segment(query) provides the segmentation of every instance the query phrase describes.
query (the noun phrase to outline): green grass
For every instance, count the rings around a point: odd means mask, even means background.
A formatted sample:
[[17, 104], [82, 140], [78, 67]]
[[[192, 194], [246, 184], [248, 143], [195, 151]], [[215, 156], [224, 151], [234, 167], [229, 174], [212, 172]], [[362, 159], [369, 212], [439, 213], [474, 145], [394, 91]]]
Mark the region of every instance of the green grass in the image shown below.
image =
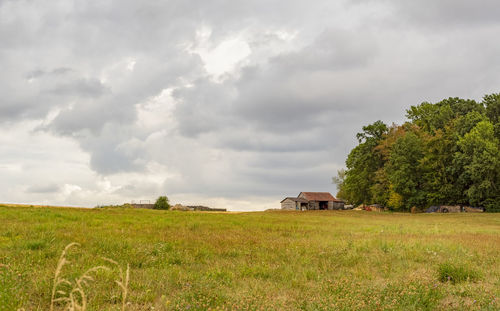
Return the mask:
[[[62, 250], [73, 241], [81, 245], [70, 250], [66, 256], [71, 263], [64, 267], [62, 273], [66, 279], [73, 280], [89, 268], [106, 264], [102, 257], [112, 258], [123, 267], [130, 263], [130, 279], [127, 310], [198, 310], [217, 309], [240, 310], [500, 310], [500, 214], [409, 214], [345, 211], [231, 213], [180, 212], [124, 209], [86, 209], [0, 206], [0, 310], [49, 310], [54, 272]], [[114, 281], [117, 275], [112, 271], [98, 271], [87, 289], [89, 303], [87, 310], [121, 310], [121, 293]]]
[[438, 271], [439, 273], [439, 280], [442, 282], [447, 282], [458, 283], [468, 281], [475, 281], [479, 279], [479, 274], [476, 270], [471, 268], [467, 265], [459, 265], [452, 263], [447, 262], [439, 265]]

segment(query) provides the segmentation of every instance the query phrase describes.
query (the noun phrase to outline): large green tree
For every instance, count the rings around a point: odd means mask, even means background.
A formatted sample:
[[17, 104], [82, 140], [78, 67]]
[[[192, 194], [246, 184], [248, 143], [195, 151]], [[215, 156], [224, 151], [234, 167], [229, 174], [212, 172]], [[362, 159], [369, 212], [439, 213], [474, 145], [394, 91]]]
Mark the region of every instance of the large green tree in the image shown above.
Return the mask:
[[422, 139], [413, 132], [408, 132], [406, 135], [400, 138], [395, 142], [391, 152], [390, 158], [387, 169], [388, 178], [393, 186], [395, 192], [401, 196], [403, 200], [403, 207], [408, 209], [413, 206], [422, 206], [425, 202], [425, 194], [423, 190], [423, 171], [420, 162], [424, 155], [424, 148]]
[[457, 197], [461, 196], [455, 185], [453, 162], [453, 155], [456, 149], [456, 138], [452, 127], [448, 126], [443, 129], [437, 130], [435, 134], [427, 137], [423, 140], [424, 146], [424, 155], [420, 161], [423, 181], [422, 187], [425, 192], [426, 200], [427, 205], [453, 204]]
[[388, 130], [387, 126], [381, 121], [377, 121], [372, 124], [363, 127], [363, 131], [357, 134], [359, 145], [354, 148], [350, 153], [346, 161], [347, 170], [343, 179], [342, 183], [339, 184], [339, 193], [344, 197], [342, 198], [353, 204], [371, 203], [372, 197], [370, 189], [374, 181], [374, 175], [377, 170], [384, 165], [381, 155], [375, 151], [375, 148]]
[[388, 128], [383, 122], [379, 121], [363, 127], [363, 131], [356, 135], [359, 143], [349, 154], [346, 161], [346, 170], [339, 171], [339, 176], [336, 180], [339, 191], [338, 196], [354, 204], [379, 203], [394, 209], [408, 209], [413, 206], [423, 208], [431, 205], [456, 204], [483, 206], [490, 211], [500, 210], [500, 93], [485, 95], [482, 102], [457, 98], [448, 98], [434, 104], [427, 102], [411, 107], [407, 111], [408, 122]]
[[481, 121], [468, 133], [458, 140], [459, 151], [455, 153], [455, 159], [456, 163], [464, 168], [462, 174], [459, 176], [461, 184], [464, 185], [466, 196], [470, 204], [478, 206], [486, 206], [497, 210], [500, 197], [500, 157], [499, 140], [495, 137], [493, 124], [488, 121]]

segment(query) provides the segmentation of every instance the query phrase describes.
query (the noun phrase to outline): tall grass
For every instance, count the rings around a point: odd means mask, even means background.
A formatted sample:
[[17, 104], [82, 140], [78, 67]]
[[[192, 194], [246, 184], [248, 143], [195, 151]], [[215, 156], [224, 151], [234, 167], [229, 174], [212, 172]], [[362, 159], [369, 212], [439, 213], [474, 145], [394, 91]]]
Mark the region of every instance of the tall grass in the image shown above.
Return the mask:
[[119, 270], [119, 275], [120, 279], [119, 280], [115, 280], [115, 282], [119, 287], [121, 289], [122, 297], [122, 311], [125, 311], [126, 307], [126, 302], [128, 293], [128, 289], [130, 273], [130, 267], [128, 263], [125, 271], [123, 271], [122, 267], [115, 261], [111, 259], [107, 258], [102, 258], [104, 259], [110, 263], [116, 266]]
[[[147, 310], [351, 310], [500, 310], [500, 214], [471, 214], [441, 215], [357, 212], [353, 211], [232, 213], [220, 214], [123, 209], [68, 209], [0, 207], [0, 311], [11, 311], [23, 307], [27, 310], [50, 310], [52, 302], [54, 311], [68, 309], [140, 311]], [[92, 266], [108, 268], [88, 271]], [[82, 245], [67, 245], [76, 240]], [[459, 271], [461, 266], [471, 271]], [[72, 298], [69, 293], [76, 289]]]
[[441, 282], [445, 282], [458, 283], [469, 281], [475, 281], [480, 279], [480, 274], [473, 268], [463, 264], [459, 264], [455, 263], [446, 262], [439, 265], [438, 272], [439, 276], [438, 277]]
[[[88, 296], [86, 290], [90, 282], [95, 280], [92, 275], [100, 270], [112, 271], [110, 267], [102, 265], [90, 268], [73, 281], [63, 276], [63, 269], [69, 262], [66, 256], [70, 248], [79, 246], [81, 244], [74, 242], [67, 245], [62, 252], [57, 265], [54, 275], [50, 304], [50, 311], [54, 311], [58, 307], [66, 311], [86, 311], [88, 306]], [[116, 261], [108, 258], [102, 258], [107, 262], [118, 268], [119, 274], [119, 280], [114, 280], [121, 290], [122, 298], [122, 303], [121, 310], [126, 311], [126, 306], [130, 271], [128, 263], [125, 272], [122, 268]], [[17, 311], [23, 311], [26, 309], [22, 308]]]

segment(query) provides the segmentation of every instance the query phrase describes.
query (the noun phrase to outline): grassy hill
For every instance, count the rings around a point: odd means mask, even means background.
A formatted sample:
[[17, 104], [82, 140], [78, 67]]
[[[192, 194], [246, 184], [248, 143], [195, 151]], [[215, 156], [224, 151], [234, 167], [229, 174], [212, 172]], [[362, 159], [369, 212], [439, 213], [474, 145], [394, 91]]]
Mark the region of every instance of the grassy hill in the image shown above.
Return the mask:
[[[130, 272], [126, 310], [196, 310], [217, 309], [240, 310], [444, 310], [499, 310], [500, 303], [500, 214], [399, 214], [347, 211], [230, 213], [179, 212], [124, 209], [89, 209], [0, 206], [0, 310], [49, 310], [54, 276], [62, 250], [73, 241], [81, 245], [70, 248], [65, 257], [71, 262], [62, 268], [61, 275], [72, 282], [91, 267], [108, 266], [112, 270], [98, 270], [89, 274], [95, 279], [83, 287], [90, 303], [86, 310], [121, 310], [122, 292], [114, 281], [120, 279], [118, 265], [124, 272], [128, 263]], [[112, 264], [101, 257], [114, 259], [119, 265]]]

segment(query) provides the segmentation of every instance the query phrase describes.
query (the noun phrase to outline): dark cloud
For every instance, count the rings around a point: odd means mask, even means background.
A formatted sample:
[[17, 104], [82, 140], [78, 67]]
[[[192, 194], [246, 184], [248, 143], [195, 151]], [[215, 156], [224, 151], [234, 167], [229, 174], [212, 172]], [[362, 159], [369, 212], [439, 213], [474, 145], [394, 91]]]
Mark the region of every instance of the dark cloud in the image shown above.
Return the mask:
[[446, 28], [457, 27], [486, 26], [490, 24], [499, 24], [498, 17], [500, 13], [500, 7], [497, 1], [493, 0], [468, 1], [466, 0], [451, 0], [435, 1], [429, 0], [416, 2], [409, 0], [403, 1], [391, 1], [391, 4], [395, 6], [399, 13], [404, 14], [399, 17], [403, 20], [408, 19], [413, 22], [417, 23], [421, 27], [433, 27], [440, 26]]
[[[251, 66], [243, 68], [240, 76], [227, 79], [224, 83], [215, 83], [206, 78], [198, 81], [192, 86], [176, 90], [174, 94], [180, 102], [175, 113], [179, 120], [181, 133], [189, 136], [227, 127], [246, 128], [263, 128], [270, 132], [306, 132], [319, 127], [323, 127], [333, 120], [325, 118], [325, 113], [339, 120], [339, 114], [353, 111], [360, 102], [353, 102], [356, 96], [346, 96], [346, 91], [338, 83], [351, 72], [365, 66], [377, 53], [376, 43], [369, 36], [362, 40], [354, 40], [356, 33], [327, 31], [319, 35], [312, 44], [298, 51], [279, 55], [271, 58], [267, 64]], [[254, 145], [258, 148], [259, 144], [251, 136], [244, 140], [240, 140], [241, 145]], [[274, 139], [274, 145], [279, 149], [282, 142], [278, 139]]]
[[42, 185], [37, 185], [29, 186], [26, 190], [26, 192], [31, 193], [41, 194], [48, 193], [55, 193], [59, 191], [61, 187], [56, 184], [40, 184]]
[[48, 90], [48, 93], [58, 96], [76, 96], [82, 98], [86, 98], [88, 97], [95, 98], [99, 97], [108, 92], [108, 90], [99, 80], [95, 79], [82, 79], [73, 81], [60, 84], [53, 87], [52, 89]]
[[234, 93], [230, 85], [222, 85], [209, 80], [208, 78], [203, 78], [195, 81], [192, 86], [186, 87], [181, 87], [174, 90], [173, 95], [179, 102], [175, 111], [176, 117], [179, 121], [178, 128], [181, 134], [190, 137], [195, 137], [203, 133], [207, 133], [216, 129], [225, 128], [227, 124], [231, 122], [231, 103], [234, 99]]
[[30, 80], [39, 78], [45, 76], [53, 76], [64, 75], [72, 72], [74, 71], [70, 68], [64, 67], [59, 67], [61, 68], [56, 68], [50, 71], [45, 71], [40, 69], [36, 69], [30, 72], [26, 75], [26, 79]]

